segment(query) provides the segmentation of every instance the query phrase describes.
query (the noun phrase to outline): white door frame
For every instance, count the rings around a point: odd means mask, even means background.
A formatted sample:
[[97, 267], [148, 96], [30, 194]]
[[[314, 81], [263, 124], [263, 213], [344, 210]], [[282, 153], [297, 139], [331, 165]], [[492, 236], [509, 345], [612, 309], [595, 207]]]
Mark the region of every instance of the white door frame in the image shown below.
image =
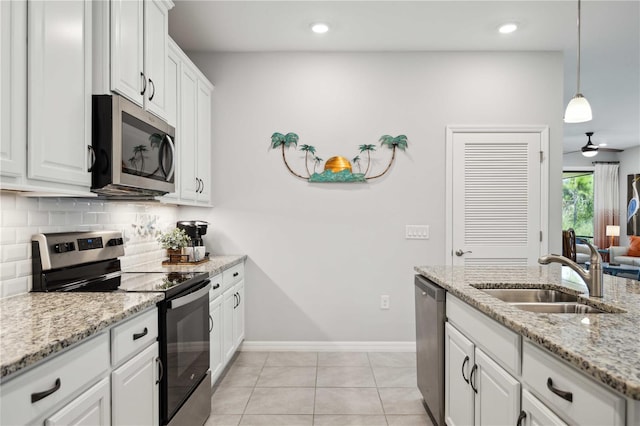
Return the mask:
[[549, 127], [545, 125], [502, 125], [498, 126], [490, 125], [447, 125], [446, 130], [446, 148], [445, 189], [446, 195], [445, 204], [446, 208], [445, 215], [445, 264], [451, 266], [453, 262], [453, 141], [455, 133], [536, 133], [540, 135], [541, 146], [540, 183], [540, 229], [542, 233], [540, 244], [540, 256], [548, 252], [548, 234], [549, 198]]

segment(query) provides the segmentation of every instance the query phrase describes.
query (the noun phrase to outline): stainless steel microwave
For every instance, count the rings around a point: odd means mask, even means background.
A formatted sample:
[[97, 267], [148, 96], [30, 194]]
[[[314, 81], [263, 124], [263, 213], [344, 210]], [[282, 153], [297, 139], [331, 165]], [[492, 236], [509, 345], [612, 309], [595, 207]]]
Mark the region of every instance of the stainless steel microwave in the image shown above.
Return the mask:
[[175, 191], [175, 129], [162, 120], [144, 110], [139, 106], [118, 95], [92, 95], [92, 144], [93, 164], [91, 168], [92, 178], [92, 192], [107, 196], [130, 197], [150, 197], [162, 195]]

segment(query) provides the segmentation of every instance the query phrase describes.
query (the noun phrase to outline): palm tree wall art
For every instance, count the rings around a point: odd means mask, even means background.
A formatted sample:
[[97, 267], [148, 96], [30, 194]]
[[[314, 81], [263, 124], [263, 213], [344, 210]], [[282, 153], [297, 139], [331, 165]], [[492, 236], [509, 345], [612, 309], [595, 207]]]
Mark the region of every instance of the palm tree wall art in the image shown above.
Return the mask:
[[[367, 154], [367, 163], [364, 173], [361, 172], [361, 157], [357, 154], [350, 162], [346, 157], [336, 156], [330, 158], [325, 162], [324, 169], [321, 173], [317, 173], [316, 169], [323, 160], [316, 155], [316, 150], [314, 146], [305, 144], [300, 146], [299, 151], [304, 152], [306, 176], [294, 171], [288, 163], [286, 155], [287, 149], [291, 146], [296, 147], [299, 139], [298, 135], [294, 133], [283, 134], [276, 131], [271, 137], [271, 149], [281, 148], [283, 161], [287, 169], [292, 175], [310, 182], [364, 182], [381, 177], [389, 171], [396, 158], [396, 150], [405, 151], [408, 146], [407, 135], [396, 136], [384, 135], [379, 138], [380, 146], [385, 147], [392, 150], [391, 158], [382, 172], [369, 177], [371, 169], [371, 155], [376, 149], [375, 144], [365, 144], [358, 146], [359, 154]], [[352, 169], [352, 163], [358, 166], [358, 173], [354, 173]], [[310, 172], [309, 161], [313, 161], [313, 173]]]

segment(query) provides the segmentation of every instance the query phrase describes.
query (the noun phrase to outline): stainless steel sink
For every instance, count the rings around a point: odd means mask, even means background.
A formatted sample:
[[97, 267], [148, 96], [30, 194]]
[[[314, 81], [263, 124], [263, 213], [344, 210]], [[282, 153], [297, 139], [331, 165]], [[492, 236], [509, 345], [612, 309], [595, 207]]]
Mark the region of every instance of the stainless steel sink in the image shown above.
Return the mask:
[[555, 290], [545, 289], [530, 289], [502, 288], [500, 289], [479, 289], [482, 291], [492, 296], [509, 303], [554, 303], [577, 302], [579, 296]]
[[579, 303], [512, 303], [511, 305], [520, 309], [527, 311], [539, 313], [571, 313], [582, 314], [603, 313], [607, 313], [607, 312], [594, 307]]

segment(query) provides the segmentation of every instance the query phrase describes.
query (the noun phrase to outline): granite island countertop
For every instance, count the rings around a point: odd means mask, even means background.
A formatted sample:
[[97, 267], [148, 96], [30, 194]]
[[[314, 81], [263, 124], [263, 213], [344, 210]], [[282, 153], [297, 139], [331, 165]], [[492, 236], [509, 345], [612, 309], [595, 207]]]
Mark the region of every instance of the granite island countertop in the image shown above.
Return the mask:
[[443, 287], [449, 292], [508, 328], [527, 338], [568, 362], [585, 374], [632, 399], [640, 400], [640, 319], [640, 281], [604, 275], [604, 294], [603, 298], [587, 298], [582, 301], [596, 307], [608, 307], [625, 312], [619, 313], [587, 314], [542, 314], [521, 310], [483, 292], [474, 286], [483, 287], [523, 288], [530, 287], [561, 288], [574, 293], [586, 292], [586, 286], [577, 280], [573, 272], [558, 265], [521, 267], [471, 267], [425, 266], [415, 267], [415, 271]]
[[94, 293], [27, 293], [0, 299], [0, 379], [30, 366], [82, 340], [97, 334], [104, 329], [135, 314], [153, 306], [165, 296], [161, 293]]

